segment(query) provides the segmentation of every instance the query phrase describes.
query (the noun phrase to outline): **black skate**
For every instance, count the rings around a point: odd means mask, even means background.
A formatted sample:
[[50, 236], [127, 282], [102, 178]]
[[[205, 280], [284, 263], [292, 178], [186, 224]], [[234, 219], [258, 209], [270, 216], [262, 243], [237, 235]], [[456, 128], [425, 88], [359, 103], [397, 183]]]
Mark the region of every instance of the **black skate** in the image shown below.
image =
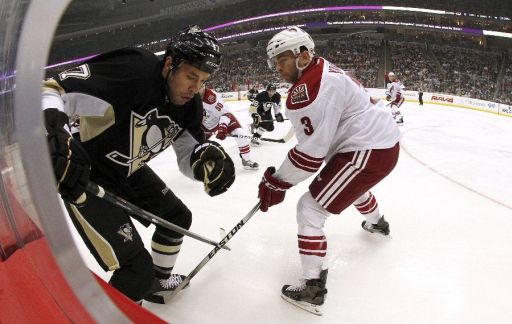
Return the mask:
[[260, 139], [261, 135], [257, 133], [254, 133], [250, 143], [251, 146], [255, 146], [256, 147], [260, 145]]
[[386, 236], [388, 236], [390, 232], [389, 225], [389, 223], [384, 219], [383, 215], [379, 220], [377, 224], [373, 224], [366, 222], [368, 221], [363, 221], [361, 225], [363, 229], [371, 233], [377, 233]]
[[321, 271], [319, 279], [304, 280], [298, 285], [284, 285], [282, 288], [282, 292], [281, 297], [292, 304], [316, 315], [323, 315], [321, 306], [322, 306], [325, 300], [327, 292], [326, 285], [328, 271], [327, 269]]
[[[153, 288], [153, 292], [143, 299], [154, 303], [162, 304], [166, 304], [165, 303], [166, 296], [170, 295], [174, 290], [187, 276], [176, 274], [172, 274], [168, 279], [155, 279]], [[188, 286], [188, 282], [186, 287]]]
[[402, 116], [398, 116], [396, 119], [397, 126], [398, 125], [400, 126], [404, 124], [403, 118]]

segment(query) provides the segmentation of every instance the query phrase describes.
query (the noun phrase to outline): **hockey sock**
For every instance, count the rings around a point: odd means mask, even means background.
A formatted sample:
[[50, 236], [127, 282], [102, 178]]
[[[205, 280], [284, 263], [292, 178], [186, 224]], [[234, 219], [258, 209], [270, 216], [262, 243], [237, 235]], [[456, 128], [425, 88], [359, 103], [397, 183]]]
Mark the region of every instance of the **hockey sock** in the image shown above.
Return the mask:
[[366, 218], [369, 223], [373, 224], [377, 224], [381, 216], [379, 211], [378, 204], [373, 194], [368, 191], [356, 200], [353, 204], [360, 213]]
[[155, 272], [155, 276], [161, 279], [167, 279], [171, 274], [173, 268], [176, 262], [181, 246], [183, 238], [172, 239], [168, 237], [164, 238], [159, 235], [155, 232], [152, 239], [151, 246], [151, 255], [153, 259], [154, 268]]
[[267, 131], [264, 128], [260, 127], [259, 126], [255, 132], [255, 134], [259, 135], [257, 136], [260, 137]]
[[321, 231], [314, 230], [319, 233], [313, 233], [309, 229], [299, 230], [298, 239], [298, 245], [300, 257], [304, 274], [304, 279], [318, 279], [321, 271], [327, 251], [327, 240]]
[[246, 146], [239, 147], [240, 154], [242, 159], [248, 161], [246, 160], [251, 160], [250, 147], [249, 145], [244, 145]]

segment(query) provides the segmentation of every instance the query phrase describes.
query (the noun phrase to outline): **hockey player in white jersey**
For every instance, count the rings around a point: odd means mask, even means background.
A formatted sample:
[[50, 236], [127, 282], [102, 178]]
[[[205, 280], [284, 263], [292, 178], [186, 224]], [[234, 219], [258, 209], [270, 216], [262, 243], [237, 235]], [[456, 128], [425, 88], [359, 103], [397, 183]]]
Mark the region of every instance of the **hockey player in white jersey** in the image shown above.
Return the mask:
[[283, 201], [286, 190], [319, 172], [309, 185], [309, 190], [300, 197], [297, 208], [298, 244], [303, 273], [302, 281], [297, 285], [284, 285], [281, 291], [283, 299], [312, 313], [321, 315], [326, 292], [327, 268], [324, 262], [327, 251], [327, 240], [324, 233], [325, 220], [332, 214], [339, 214], [351, 204], [366, 218], [362, 223], [363, 230], [387, 236], [390, 232], [388, 223], [380, 212], [376, 199], [369, 190], [392, 171], [398, 161], [400, 131], [389, 113], [376, 105], [364, 88], [342, 70], [323, 58], [314, 56], [314, 42], [308, 33], [294, 26], [277, 33], [268, 43], [267, 52], [269, 63], [285, 81], [292, 83], [286, 103], [286, 114], [294, 128], [298, 144], [290, 150], [279, 168], [269, 167], [265, 172], [258, 189], [261, 210], [266, 212], [268, 208]]
[[403, 122], [403, 117], [399, 109], [402, 104], [404, 100], [402, 92], [405, 88], [401, 81], [397, 77], [395, 73], [389, 71], [388, 76], [390, 81], [387, 86], [386, 96], [390, 102], [391, 112], [392, 110], [392, 115], [395, 120], [397, 124], [402, 125], [404, 121]]
[[234, 135], [234, 138], [237, 143], [244, 169], [252, 170], [256, 170], [260, 167], [257, 162], [252, 161], [250, 149], [250, 140], [241, 136], [248, 136], [249, 134], [242, 128], [240, 123], [228, 108], [221, 98], [221, 96], [213, 90], [203, 86], [200, 90], [200, 94], [202, 98], [203, 106], [203, 117], [202, 126], [206, 139], [208, 139], [217, 131], [216, 138], [222, 140], [226, 138], [228, 134]]

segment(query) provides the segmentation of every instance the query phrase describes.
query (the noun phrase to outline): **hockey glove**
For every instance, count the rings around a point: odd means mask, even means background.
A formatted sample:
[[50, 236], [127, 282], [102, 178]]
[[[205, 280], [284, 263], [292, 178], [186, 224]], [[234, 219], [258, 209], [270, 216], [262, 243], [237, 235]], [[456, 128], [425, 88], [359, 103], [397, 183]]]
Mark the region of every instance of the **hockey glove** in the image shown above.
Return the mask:
[[271, 176], [276, 172], [275, 167], [269, 167], [265, 172], [259, 185], [258, 192], [258, 197], [260, 200], [260, 211], [266, 212], [270, 206], [276, 205], [280, 203], [284, 200], [285, 196], [286, 190], [292, 187], [291, 184], [277, 179]]
[[222, 123], [218, 125], [217, 129], [217, 133], [216, 138], [220, 140], [224, 140], [226, 137], [228, 132], [227, 127], [227, 125], [223, 123]]
[[190, 163], [195, 179], [203, 182], [206, 193], [211, 196], [215, 196], [225, 192], [231, 186], [235, 179], [235, 170], [233, 162], [229, 156], [219, 144], [211, 141], [204, 142], [206, 143], [196, 145], [192, 154]]
[[281, 113], [277, 113], [276, 115], [275, 113], [275, 118], [277, 122], [284, 122], [284, 119]]
[[63, 199], [68, 202], [79, 205], [85, 203], [86, 196], [85, 191], [89, 179], [91, 164], [88, 155], [77, 139], [76, 141], [66, 129], [68, 122], [68, 118], [66, 114], [56, 109], [52, 108], [44, 110], [45, 116], [45, 125], [48, 133], [47, 137], [49, 150], [55, 176], [57, 181], [58, 191]]
[[253, 113], [251, 116], [253, 121], [252, 126], [256, 129], [261, 122], [261, 116], [257, 113]]

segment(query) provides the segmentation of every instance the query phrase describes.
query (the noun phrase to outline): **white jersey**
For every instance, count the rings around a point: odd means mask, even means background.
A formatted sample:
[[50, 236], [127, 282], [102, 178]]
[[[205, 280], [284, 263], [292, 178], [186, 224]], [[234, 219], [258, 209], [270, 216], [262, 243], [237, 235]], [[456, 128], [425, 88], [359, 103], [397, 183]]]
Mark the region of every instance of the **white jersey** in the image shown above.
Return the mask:
[[202, 126], [208, 130], [214, 130], [218, 124], [223, 123], [229, 126], [230, 118], [225, 114], [231, 113], [229, 109], [225, 104], [218, 93], [211, 89], [206, 89], [202, 98], [204, 111]]
[[286, 115], [292, 123], [298, 142], [296, 146], [289, 151], [285, 160], [275, 174], [277, 178], [292, 184], [296, 184], [304, 180], [316, 172], [321, 166], [324, 161], [328, 161], [332, 156], [339, 153], [375, 149], [384, 149], [393, 147], [400, 139], [401, 134], [395, 122], [383, 104], [375, 105], [372, 101], [370, 96], [357, 80], [353, 79], [342, 70], [326, 60], [317, 56], [303, 72], [301, 77], [290, 89], [286, 104]]
[[391, 101], [396, 101], [398, 98], [398, 100], [403, 97], [402, 92], [405, 88], [403, 84], [402, 84], [400, 80], [397, 79], [393, 81], [388, 83], [387, 88], [387, 92], [391, 97]]

